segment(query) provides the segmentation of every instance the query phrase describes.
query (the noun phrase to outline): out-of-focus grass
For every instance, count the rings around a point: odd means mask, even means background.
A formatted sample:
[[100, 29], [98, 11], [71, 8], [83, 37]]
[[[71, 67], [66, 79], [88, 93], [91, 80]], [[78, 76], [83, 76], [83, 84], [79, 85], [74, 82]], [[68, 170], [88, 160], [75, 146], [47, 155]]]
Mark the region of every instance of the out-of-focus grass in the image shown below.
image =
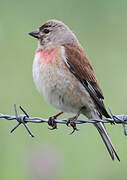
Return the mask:
[[[95, 68], [96, 74], [105, 96], [105, 104], [110, 106], [115, 113], [127, 113], [127, 108], [126, 101], [127, 97], [126, 93], [127, 87], [126, 80], [127, 73], [126, 69], [127, 63], [127, 15], [127, 1], [123, 0], [119, 1], [110, 0], [106, 1], [99, 0], [91, 1], [86, 0], [82, 1], [71, 0], [67, 1], [54, 0], [54, 1], [33, 0], [29, 1], [11, 1], [7, 0], [0, 3], [0, 84], [0, 112], [9, 114], [13, 114], [13, 104], [22, 105], [27, 109], [31, 116], [41, 116], [45, 118], [53, 114], [57, 111], [45, 102], [41, 96], [36, 90], [32, 80], [32, 62], [37, 44], [36, 40], [28, 36], [28, 32], [38, 27], [45, 21], [49, 19], [55, 18], [63, 21], [76, 33], [88, 56]], [[126, 156], [127, 140], [124, 136], [121, 127], [113, 126], [108, 125], [108, 130], [121, 158], [121, 163], [111, 161], [109, 156], [96, 131], [92, 125], [83, 125], [79, 127], [80, 131], [71, 136], [67, 135], [71, 130], [59, 124], [59, 130], [51, 132], [47, 129], [47, 125], [30, 125], [36, 135], [34, 139], [28, 136], [23, 126], [16, 130], [14, 134], [9, 135], [9, 131], [15, 123], [6, 121], [1, 119], [0, 128], [0, 179], [4, 180], [11, 179], [25, 180], [32, 178], [29, 174], [23, 160], [27, 160], [26, 153], [32, 145], [48, 143], [50, 148], [55, 148], [61, 157], [64, 163], [62, 170], [56, 173], [55, 179], [84, 179], [95, 180], [102, 179], [104, 180], [109, 179], [114, 180], [121, 179], [125, 179], [126, 165], [127, 160]], [[38, 179], [33, 176], [33, 180]]]

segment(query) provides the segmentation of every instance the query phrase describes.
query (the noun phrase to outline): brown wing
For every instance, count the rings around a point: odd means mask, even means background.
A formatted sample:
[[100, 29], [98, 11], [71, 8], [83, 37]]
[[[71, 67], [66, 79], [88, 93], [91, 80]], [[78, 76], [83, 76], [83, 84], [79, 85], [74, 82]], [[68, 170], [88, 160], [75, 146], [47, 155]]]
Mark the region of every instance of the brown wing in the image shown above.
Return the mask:
[[68, 45], [65, 46], [66, 59], [68, 64], [68, 66], [69, 70], [74, 74], [76, 78], [78, 78], [83, 85], [88, 91], [90, 95], [93, 99], [96, 105], [98, 110], [100, 113], [100, 115], [103, 115], [107, 117], [110, 117], [107, 112], [103, 103], [103, 101], [104, 97], [102, 92], [99, 86], [95, 76], [94, 71], [90, 62], [89, 61], [82, 48], [80, 47]]

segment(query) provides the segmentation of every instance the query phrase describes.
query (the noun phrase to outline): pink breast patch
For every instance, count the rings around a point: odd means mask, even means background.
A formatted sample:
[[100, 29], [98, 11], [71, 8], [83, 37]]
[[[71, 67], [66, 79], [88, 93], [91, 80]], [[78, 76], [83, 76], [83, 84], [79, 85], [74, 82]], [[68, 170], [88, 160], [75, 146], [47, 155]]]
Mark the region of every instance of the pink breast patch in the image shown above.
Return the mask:
[[36, 50], [36, 54], [40, 53], [38, 54], [40, 54], [39, 60], [39, 63], [51, 63], [52, 60], [55, 54], [55, 49], [51, 49], [53, 50]]

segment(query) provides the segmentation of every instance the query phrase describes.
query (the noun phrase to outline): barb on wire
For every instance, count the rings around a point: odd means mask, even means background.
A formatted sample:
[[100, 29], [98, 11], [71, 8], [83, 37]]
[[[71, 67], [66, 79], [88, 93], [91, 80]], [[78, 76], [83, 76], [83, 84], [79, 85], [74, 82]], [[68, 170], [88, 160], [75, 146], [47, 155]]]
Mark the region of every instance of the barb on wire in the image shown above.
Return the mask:
[[[49, 123], [49, 119], [45, 119], [38, 117], [30, 117], [27, 112], [26, 112], [22, 106], [19, 106], [20, 110], [24, 113], [22, 114], [18, 114], [17, 108], [15, 104], [14, 106], [15, 116], [1, 114], [0, 112], [0, 118], [3, 118], [7, 120], [15, 120], [19, 123], [10, 131], [11, 133], [14, 132], [22, 123], [31, 137], [34, 137], [34, 135], [29, 128], [27, 124], [28, 123]], [[75, 121], [76, 124], [91, 123], [96, 123], [101, 122], [105, 123], [118, 124], [122, 124], [123, 128], [124, 135], [126, 135], [127, 137], [127, 131], [126, 127], [127, 121], [127, 115], [114, 115], [110, 107], [109, 109], [110, 113], [112, 118], [98, 119], [81, 120], [79, 120], [79, 119]], [[54, 123], [66, 124], [67, 126], [67, 119], [57, 120], [59, 119], [54, 119]]]

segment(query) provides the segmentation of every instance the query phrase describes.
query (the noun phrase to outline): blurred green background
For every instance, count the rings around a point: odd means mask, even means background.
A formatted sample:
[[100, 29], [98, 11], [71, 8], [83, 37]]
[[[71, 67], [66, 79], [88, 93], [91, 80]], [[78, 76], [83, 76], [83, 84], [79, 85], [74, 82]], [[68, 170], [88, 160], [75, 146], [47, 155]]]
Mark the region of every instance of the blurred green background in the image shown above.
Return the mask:
[[[111, 107], [114, 113], [119, 114], [127, 113], [127, 53], [127, 1], [125, 0], [73, 0], [33, 0], [29, 1], [23, 0], [1, 1], [0, 2], [0, 86], [0, 112], [7, 114], [14, 114], [13, 104], [22, 105], [28, 111], [31, 116], [38, 116], [47, 118], [57, 112], [54, 108], [47, 104], [37, 91], [33, 83], [32, 76], [32, 63], [37, 44], [36, 40], [30, 37], [27, 33], [37, 28], [48, 19], [57, 19], [62, 21], [70, 27], [77, 36], [84, 48], [88, 56], [95, 68], [97, 78], [103, 90], [105, 97], [105, 105]], [[35, 138], [31, 138], [23, 127], [18, 128], [13, 134], [9, 134], [10, 130], [17, 122], [11, 122], [1, 119], [0, 128], [0, 180], [15, 179], [21, 180], [36, 179], [42, 180], [59, 179], [63, 180], [68, 179], [106, 180], [108, 179], [113, 180], [126, 179], [127, 153], [127, 138], [123, 134], [122, 127], [107, 125], [109, 133], [121, 159], [120, 163], [116, 161], [112, 162], [96, 130], [91, 124], [79, 126], [80, 131], [70, 136], [71, 129], [60, 125], [58, 130], [50, 131], [47, 124], [28, 124], [36, 136]], [[66, 113], [65, 117], [69, 117]]]

